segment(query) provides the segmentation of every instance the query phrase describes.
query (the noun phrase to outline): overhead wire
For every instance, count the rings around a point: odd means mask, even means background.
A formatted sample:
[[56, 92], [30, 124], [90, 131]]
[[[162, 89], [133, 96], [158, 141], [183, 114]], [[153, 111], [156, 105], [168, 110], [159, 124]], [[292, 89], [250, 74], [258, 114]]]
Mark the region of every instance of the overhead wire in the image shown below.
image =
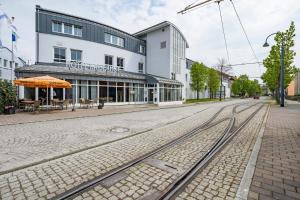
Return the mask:
[[227, 62], [230, 63], [230, 60], [229, 55], [227, 42], [226, 37], [224, 26], [222, 14], [220, 4], [220, 0], [215, 2], [219, 3], [218, 4], [219, 11], [220, 17], [222, 28], [223, 34], [225, 45], [227, 57]]
[[238, 13], [235, 5], [233, 1], [234, 0], [230, 0], [231, 3], [237, 17], [242, 29], [245, 36], [250, 47], [251, 51], [259, 66], [260, 73], [261, 71], [262, 73], [261, 69], [262, 70], [261, 68], [262, 62], [259, 62], [259, 60], [256, 54], [249, 38], [245, 28], [240, 17]]

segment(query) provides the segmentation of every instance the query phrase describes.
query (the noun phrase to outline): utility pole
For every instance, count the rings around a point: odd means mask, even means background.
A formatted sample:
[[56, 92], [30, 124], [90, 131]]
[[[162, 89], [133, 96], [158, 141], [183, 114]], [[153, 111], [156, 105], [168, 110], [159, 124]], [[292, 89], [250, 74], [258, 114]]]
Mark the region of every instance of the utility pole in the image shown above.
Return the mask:
[[281, 52], [281, 66], [280, 81], [280, 95], [281, 99], [280, 104], [281, 107], [284, 107], [284, 98], [285, 94], [284, 93], [284, 45], [285, 47], [284, 41], [284, 37], [282, 37]]
[[223, 62], [221, 65], [220, 81], [221, 85], [220, 84], [220, 89], [219, 100], [222, 101], [222, 86], [223, 88], [222, 84], [222, 80], [223, 68]]

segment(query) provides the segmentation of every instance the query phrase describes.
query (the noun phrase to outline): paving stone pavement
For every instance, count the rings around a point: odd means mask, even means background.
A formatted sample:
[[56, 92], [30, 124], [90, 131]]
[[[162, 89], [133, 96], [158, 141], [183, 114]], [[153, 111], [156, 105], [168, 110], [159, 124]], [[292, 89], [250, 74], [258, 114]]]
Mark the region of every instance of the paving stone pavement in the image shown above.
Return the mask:
[[[122, 199], [135, 199], [144, 198], [147, 196], [152, 199], [155, 194], [163, 191], [182, 173], [186, 170], [202, 156], [213, 144], [215, 140], [219, 137], [229, 124], [229, 120], [226, 120], [215, 126], [205, 130], [184, 141], [181, 143], [163, 151], [158, 154], [151, 157], [144, 162], [130, 168], [125, 173], [125, 177], [120, 180], [108, 186], [104, 184], [95, 187], [86, 192], [85, 192], [75, 199], [79, 200], [80, 199], [96, 198], [103, 199], [107, 198]], [[170, 170], [166, 170], [169, 167], [165, 167], [164, 163], [172, 167]], [[164, 170], [160, 170], [162, 166]], [[128, 186], [123, 190], [124, 186]]]
[[161, 127], [148, 132], [105, 145], [57, 159], [48, 162], [5, 174], [0, 176], [0, 199], [48, 199], [104, 173], [132, 160], [178, 137], [203, 123], [211, 117], [219, 108], [216, 105], [209, 110], [194, 115], [186, 119], [181, 120], [176, 123]]
[[[199, 105], [166, 109], [144, 111], [103, 116], [100, 116], [48, 121], [33, 123], [18, 124], [12, 125], [0, 126], [0, 174], [6, 171], [32, 164], [32, 163], [44, 161], [79, 151], [83, 149], [89, 148], [126, 137], [151, 129], [154, 129], [191, 116], [208, 108], [211, 104]], [[215, 104], [215, 108], [208, 110], [212, 112], [226, 104], [230, 104], [233, 102], [228, 102], [220, 104]], [[112, 131], [115, 128], [120, 128], [121, 126], [129, 130], [125, 132]]]
[[[234, 199], [237, 191], [249, 158], [251, 154], [252, 148], [254, 146], [259, 129], [264, 116], [266, 112], [266, 106], [256, 114], [256, 115], [241, 131], [238, 135], [233, 138], [229, 144], [222, 149], [220, 153], [215, 156], [210, 163], [206, 166], [204, 170], [199, 173], [183, 190], [175, 199], [178, 200], [189, 199], [187, 200], [206, 199]], [[258, 108], [258, 106], [254, 106], [254, 107]]]
[[300, 199], [300, 104], [295, 102], [288, 101], [288, 106], [283, 108], [276, 105], [271, 106], [262, 141], [261, 147], [259, 152], [255, 170], [248, 196], [248, 199], [254, 200], [255, 199], [285, 199], [287, 200]]

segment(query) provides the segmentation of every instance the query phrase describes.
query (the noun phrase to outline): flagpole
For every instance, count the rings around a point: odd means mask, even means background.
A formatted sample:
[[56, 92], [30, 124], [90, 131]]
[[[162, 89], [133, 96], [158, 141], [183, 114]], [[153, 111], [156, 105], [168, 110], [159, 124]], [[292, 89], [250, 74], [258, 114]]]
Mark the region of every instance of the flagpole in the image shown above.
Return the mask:
[[[17, 37], [13, 35], [15, 34], [13, 28], [12, 31], [12, 37], [11, 35], [12, 39], [11, 37], [12, 45], [12, 59], [11, 74], [11, 81], [13, 84], [13, 77], [14, 63], [14, 54], [13, 43], [15, 39], [14, 37]], [[14, 19], [14, 17], [12, 17], [11, 24], [13, 23]]]

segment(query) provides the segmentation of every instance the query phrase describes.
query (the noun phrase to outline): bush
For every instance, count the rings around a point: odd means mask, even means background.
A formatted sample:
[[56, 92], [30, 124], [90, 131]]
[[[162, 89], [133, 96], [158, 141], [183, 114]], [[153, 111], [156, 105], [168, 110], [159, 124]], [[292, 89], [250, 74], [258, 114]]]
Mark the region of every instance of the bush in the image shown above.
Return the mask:
[[0, 114], [3, 114], [4, 112], [4, 108], [7, 106], [16, 106], [16, 87], [9, 81], [0, 79]]

